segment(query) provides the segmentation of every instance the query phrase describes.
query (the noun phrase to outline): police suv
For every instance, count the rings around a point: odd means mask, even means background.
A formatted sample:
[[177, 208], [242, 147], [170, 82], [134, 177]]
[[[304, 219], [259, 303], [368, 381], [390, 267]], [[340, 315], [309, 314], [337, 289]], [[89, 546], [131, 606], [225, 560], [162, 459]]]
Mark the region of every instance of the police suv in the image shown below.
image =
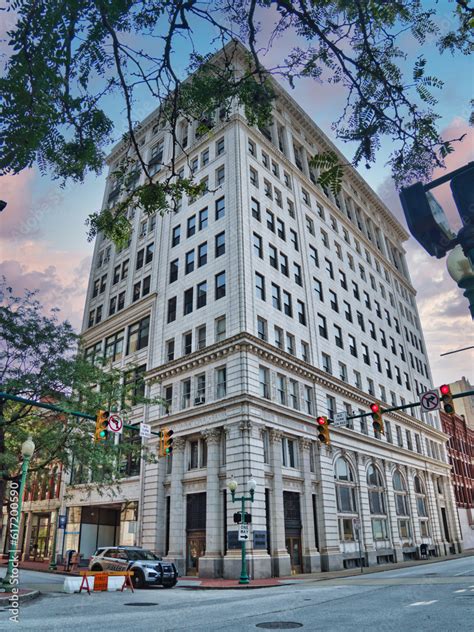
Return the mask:
[[164, 561], [148, 550], [137, 547], [117, 546], [119, 547], [102, 547], [98, 549], [92, 557], [89, 564], [89, 569], [93, 571], [123, 571], [128, 570], [133, 571], [132, 581], [135, 588], [140, 588], [147, 586], [160, 585], [166, 588], [172, 588], [177, 584], [178, 574], [175, 564]]

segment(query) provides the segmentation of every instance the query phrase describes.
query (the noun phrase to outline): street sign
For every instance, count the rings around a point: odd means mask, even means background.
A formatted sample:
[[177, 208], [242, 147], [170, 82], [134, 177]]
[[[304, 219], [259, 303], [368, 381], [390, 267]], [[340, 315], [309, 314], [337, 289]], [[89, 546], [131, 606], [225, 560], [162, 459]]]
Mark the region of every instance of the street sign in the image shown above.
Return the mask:
[[64, 529], [66, 528], [67, 520], [67, 516], [65, 515], [59, 515], [58, 518], [58, 528], [60, 529]]
[[334, 420], [333, 426], [337, 427], [340, 426], [345, 426], [347, 423], [347, 412], [345, 411], [341, 411], [343, 412], [338, 412], [334, 414], [334, 417], [333, 422]]
[[246, 524], [241, 524], [240, 526], [239, 524], [238, 539], [240, 541], [245, 541], [249, 540], [249, 526]]
[[145, 438], [150, 438], [151, 436], [151, 428], [150, 424], [140, 423], [139, 436]]
[[109, 415], [108, 426], [109, 430], [113, 431], [111, 432], [122, 434], [123, 432], [123, 421], [121, 417], [117, 414], [116, 413]]
[[420, 399], [421, 409], [422, 412], [431, 412], [440, 408], [440, 396], [437, 390], [430, 390], [422, 394]]

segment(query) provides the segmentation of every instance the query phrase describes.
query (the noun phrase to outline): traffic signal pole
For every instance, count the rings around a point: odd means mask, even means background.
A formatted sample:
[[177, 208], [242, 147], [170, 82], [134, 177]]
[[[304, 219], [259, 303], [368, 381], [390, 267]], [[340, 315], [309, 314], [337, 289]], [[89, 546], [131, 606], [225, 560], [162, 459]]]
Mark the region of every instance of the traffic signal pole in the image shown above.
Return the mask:
[[[401, 410], [421, 406], [421, 404], [418, 400], [417, 402], [407, 404], [399, 406], [384, 409], [380, 408], [380, 413], [383, 414], [394, 411]], [[474, 389], [463, 393], [452, 394], [452, 399], [455, 399], [463, 397], [470, 396], [474, 395]], [[361, 414], [349, 416], [347, 418], [348, 420], [353, 419], [365, 417], [372, 417], [373, 412], [370, 412]]]
[[[0, 399], [2, 399], [14, 401], [32, 406], [65, 414], [80, 418], [84, 418], [96, 422], [96, 415], [75, 411], [68, 410], [52, 404], [47, 404], [42, 402], [38, 402], [17, 396], [11, 395], [4, 392], [0, 392]], [[135, 425], [123, 424], [125, 428], [138, 432], [140, 428]], [[159, 432], [150, 431], [152, 435], [160, 436]]]

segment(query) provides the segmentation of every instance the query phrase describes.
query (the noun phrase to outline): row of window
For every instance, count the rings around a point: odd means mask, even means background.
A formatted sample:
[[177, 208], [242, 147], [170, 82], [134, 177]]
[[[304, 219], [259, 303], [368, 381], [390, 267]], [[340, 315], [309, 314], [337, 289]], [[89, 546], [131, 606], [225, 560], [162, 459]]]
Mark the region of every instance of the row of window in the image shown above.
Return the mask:
[[[178, 384], [168, 384], [163, 387], [163, 398], [165, 402], [164, 409], [165, 414], [174, 412], [174, 401], [178, 406], [178, 410], [183, 410], [188, 408], [192, 405], [196, 406], [205, 404], [208, 393], [206, 381], [208, 376], [203, 372], [191, 378], [187, 378], [183, 380]], [[214, 386], [213, 399], [216, 400], [225, 397], [227, 393], [227, 370], [225, 365], [214, 369]]]
[[[208, 262], [208, 242], [205, 241], [185, 254], [184, 274], [186, 275], [194, 271], [195, 268], [203, 267]], [[214, 236], [214, 257], [217, 258], [225, 254], [225, 231], [223, 231]], [[178, 280], [179, 274], [179, 257], [170, 262], [169, 267], [169, 282], [170, 284]]]
[[104, 360], [114, 362], [120, 360], [124, 354], [128, 355], [144, 348], [148, 346], [149, 340], [150, 318], [151, 317], [147, 316], [132, 324], [125, 328], [120, 330], [105, 338], [105, 345], [103, 349], [103, 341], [99, 341], [94, 345], [86, 349], [86, 357], [92, 364], [97, 359], [103, 357]]
[[[183, 292], [183, 316], [192, 313], [193, 309], [199, 309], [203, 307], [207, 304], [208, 285], [206, 280], [196, 285], [196, 292], [192, 286]], [[214, 300], [218, 300], [226, 295], [226, 274], [224, 270], [214, 276]], [[168, 299], [167, 310], [167, 323], [175, 322], [177, 315], [177, 296]], [[194, 304], [194, 296], [197, 298]]]
[[[182, 334], [181, 355], [187, 355], [195, 351], [205, 348], [207, 344], [207, 326], [204, 324], [196, 327], [193, 335], [193, 329]], [[216, 343], [225, 339], [226, 335], [226, 315], [218, 316], [214, 321], [214, 342]], [[168, 362], [175, 359], [177, 350], [174, 337], [167, 340], [165, 344], [165, 361]]]

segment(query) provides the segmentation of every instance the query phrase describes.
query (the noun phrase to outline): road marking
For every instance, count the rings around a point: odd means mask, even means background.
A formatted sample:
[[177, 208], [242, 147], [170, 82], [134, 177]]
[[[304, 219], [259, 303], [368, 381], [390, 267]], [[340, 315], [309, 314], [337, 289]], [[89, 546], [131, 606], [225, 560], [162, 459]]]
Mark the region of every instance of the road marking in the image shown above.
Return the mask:
[[439, 600], [431, 600], [429, 601], [425, 601], [415, 602], [411, 604], [410, 604], [406, 607], [422, 606], [426, 605], [430, 605], [437, 602]]
[[466, 592], [467, 589], [460, 589], [453, 592], [457, 593], [461, 593]]

